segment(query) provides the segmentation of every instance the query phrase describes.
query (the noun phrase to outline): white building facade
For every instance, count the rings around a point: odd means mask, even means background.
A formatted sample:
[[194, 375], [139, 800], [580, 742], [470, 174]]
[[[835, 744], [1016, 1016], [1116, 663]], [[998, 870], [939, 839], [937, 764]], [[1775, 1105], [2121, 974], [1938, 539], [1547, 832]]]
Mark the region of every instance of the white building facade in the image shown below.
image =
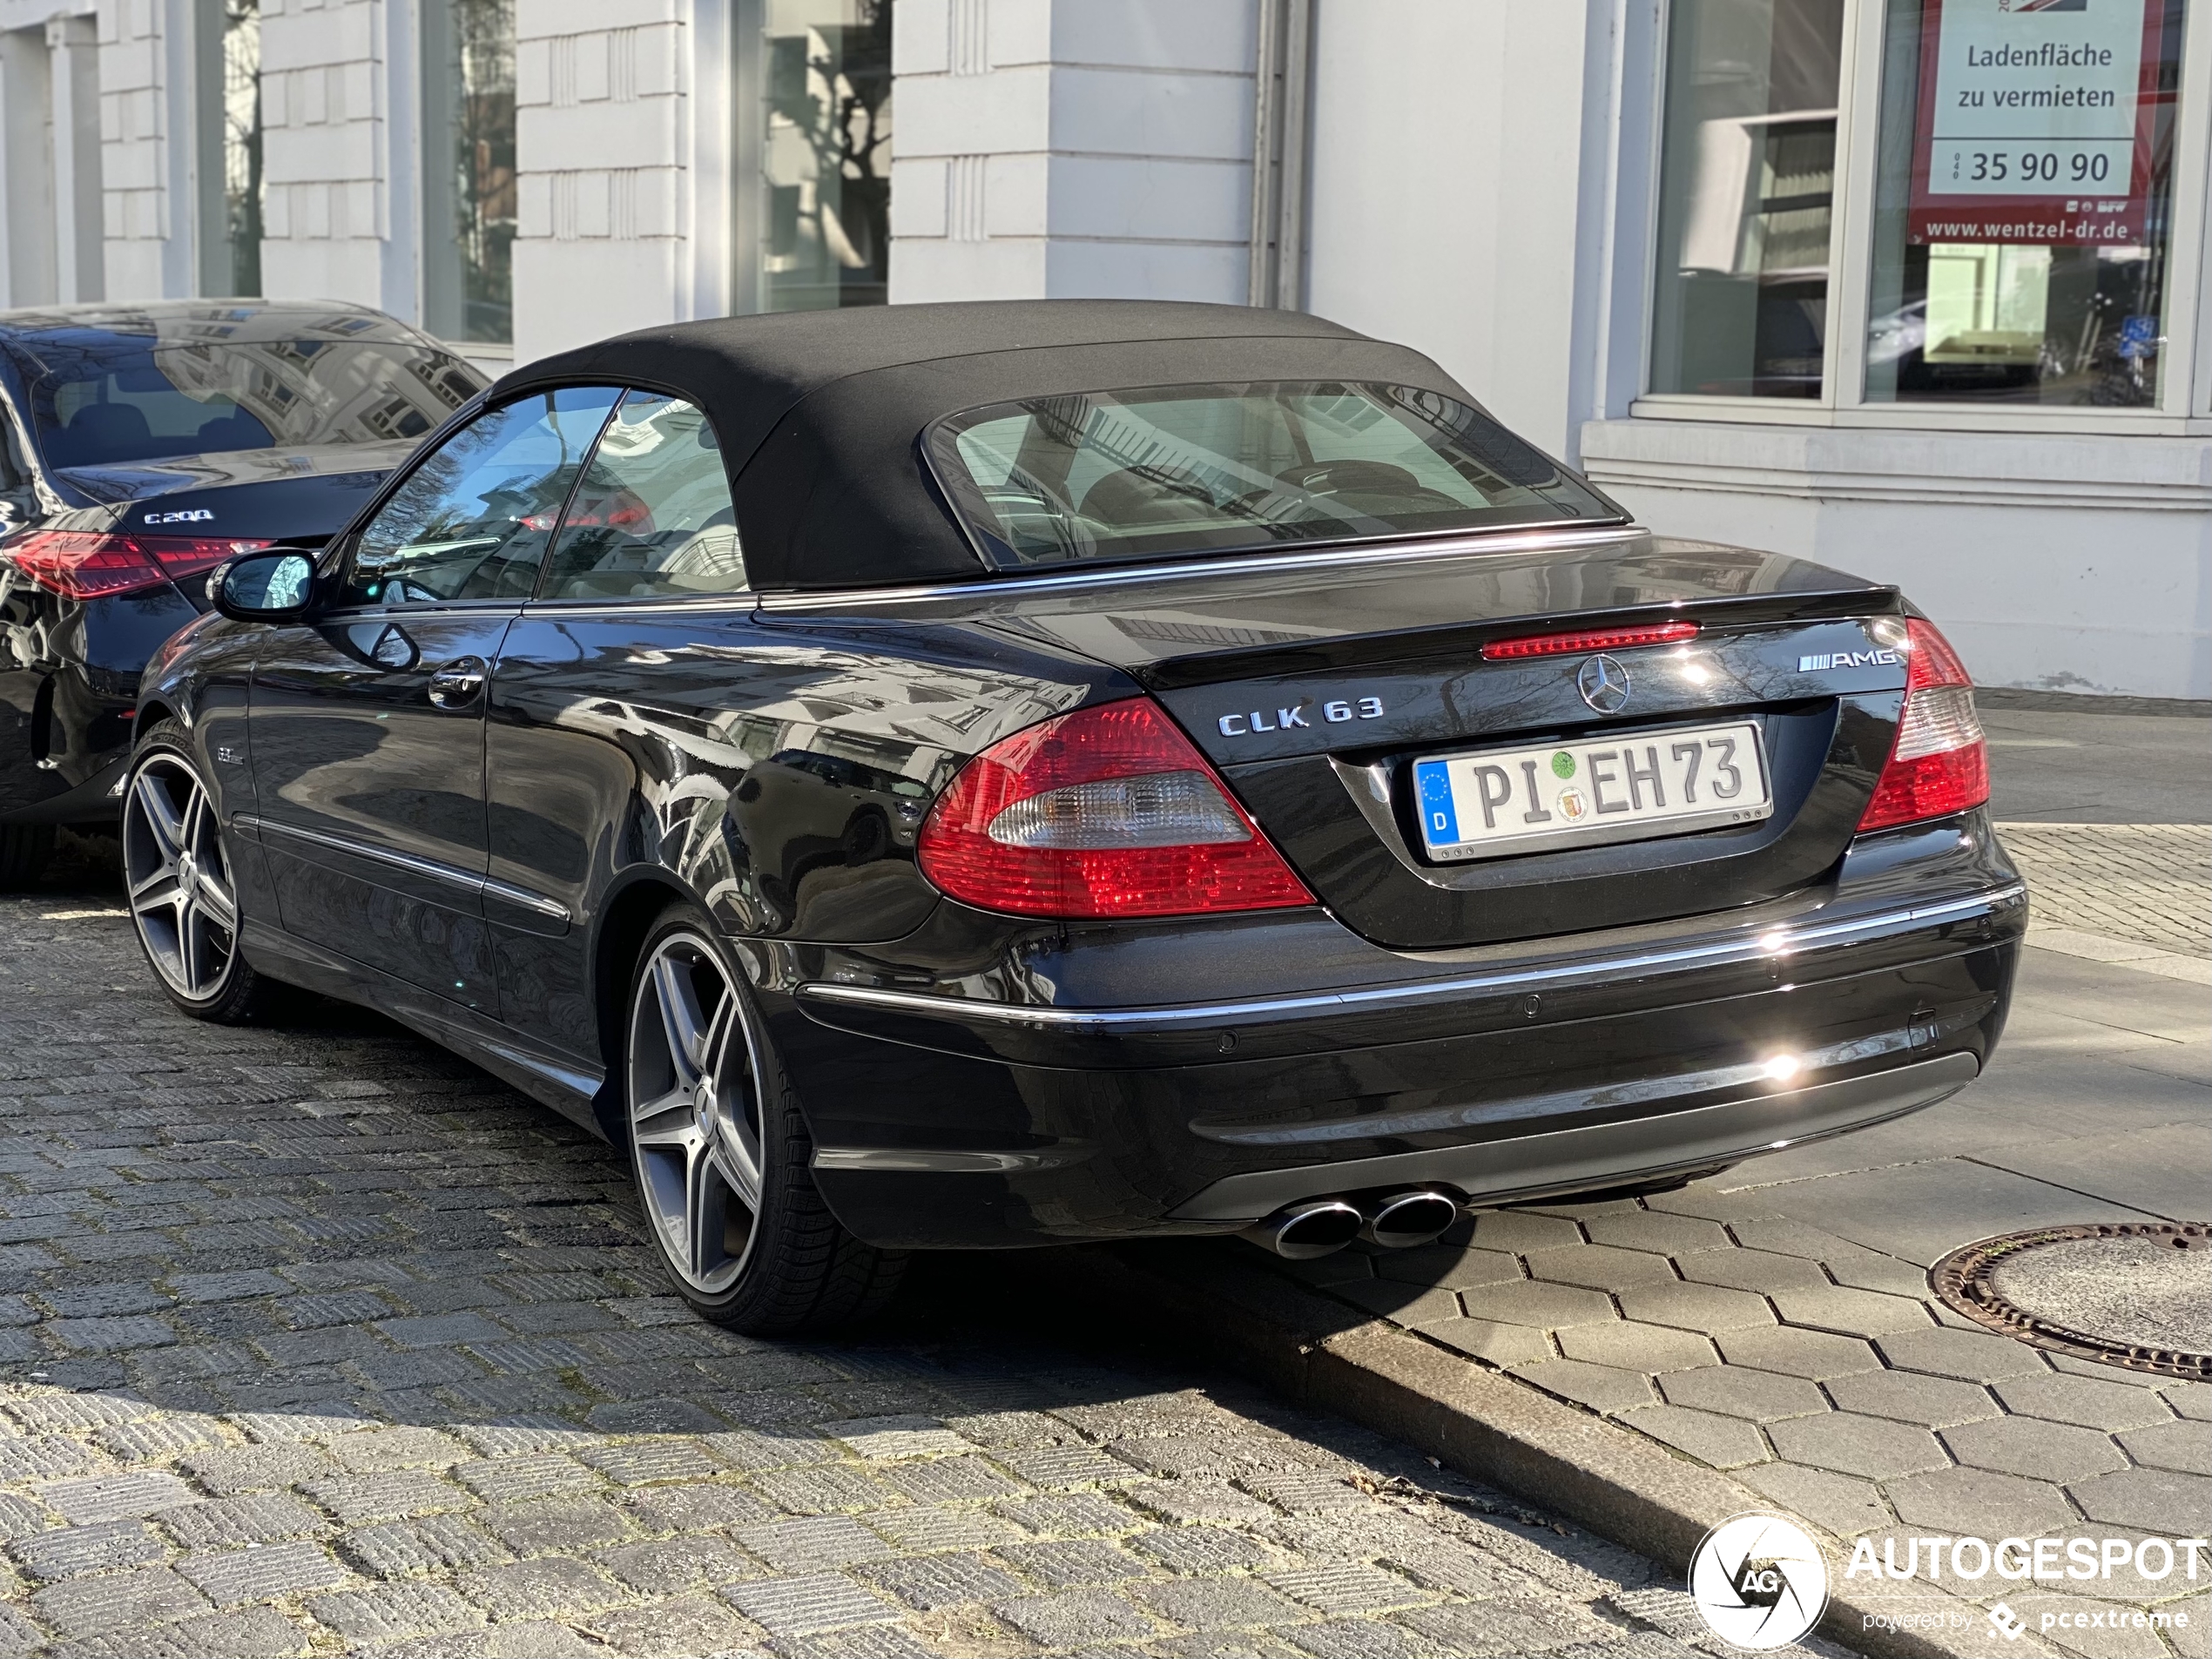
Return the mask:
[[248, 293], [362, 300], [427, 326], [490, 368], [654, 322], [767, 310], [950, 299], [1123, 296], [1296, 305], [1428, 352], [1517, 429], [1579, 465], [1656, 529], [1795, 552], [1901, 584], [1946, 627], [1984, 684], [2099, 695], [2212, 699], [2212, 9], [2197, 0], [0, 0], [0, 277], [6, 305]]

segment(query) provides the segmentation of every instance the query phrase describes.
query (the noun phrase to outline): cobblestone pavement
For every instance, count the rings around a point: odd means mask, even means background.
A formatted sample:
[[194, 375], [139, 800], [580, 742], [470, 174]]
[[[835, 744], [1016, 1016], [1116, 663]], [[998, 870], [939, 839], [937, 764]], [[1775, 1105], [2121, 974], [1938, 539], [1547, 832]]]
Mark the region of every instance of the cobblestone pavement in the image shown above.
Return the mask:
[[2129, 941], [2198, 958], [2212, 958], [2212, 824], [2110, 825], [2005, 823], [1999, 826], [2004, 844], [2030, 881], [2035, 924]]
[[1161, 1363], [1055, 1346], [995, 1308], [993, 1258], [958, 1258], [907, 1298], [901, 1324], [860, 1345], [746, 1341], [698, 1322], [662, 1290], [614, 1154], [466, 1066], [374, 1018], [326, 1009], [323, 1024], [233, 1032], [182, 1020], [154, 992], [109, 889], [0, 902], [0, 1654], [210, 1656], [348, 1651], [406, 1656], [768, 1653], [826, 1659], [1081, 1653], [1339, 1658], [1547, 1653], [1562, 1659], [1689, 1659], [1700, 1627], [1685, 1597], [1641, 1559], [1448, 1476], [1386, 1440]]

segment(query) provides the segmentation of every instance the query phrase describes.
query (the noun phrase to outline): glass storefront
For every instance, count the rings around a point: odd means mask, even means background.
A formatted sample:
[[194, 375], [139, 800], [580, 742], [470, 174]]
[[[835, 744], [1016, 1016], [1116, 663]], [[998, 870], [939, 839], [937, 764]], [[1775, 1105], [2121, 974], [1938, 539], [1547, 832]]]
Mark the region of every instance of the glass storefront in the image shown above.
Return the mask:
[[[1845, 0], [1672, 0], [1667, 10], [1649, 392], [1662, 396], [1814, 399], [1838, 408], [1921, 404], [2163, 408], [2175, 330], [2168, 289], [2175, 227], [2175, 181], [2192, 138], [2180, 110], [2187, 0], [1868, 0], [1857, 54], [1844, 51]], [[1828, 337], [1831, 327], [1847, 341], [1864, 340], [1864, 377]], [[1855, 281], [1832, 286], [1831, 259], [1848, 259]], [[1844, 128], [1858, 132], [1850, 158], [1838, 149]], [[1838, 361], [1855, 371], [1838, 385]]]
[[1869, 402], [1941, 401], [2151, 408], [2158, 401], [2170, 234], [2184, 0], [2080, 0], [2031, 5], [2019, 0], [1887, 0], [1865, 389]]
[[1659, 393], [1796, 398], [1818, 397], [1822, 386], [1834, 185], [1844, 0], [1675, 0], [1668, 29], [1651, 389]]
[[740, 171], [735, 310], [781, 311], [883, 304], [887, 300], [892, 105], [891, 0], [739, 0], [737, 37]]
[[424, 155], [423, 319], [430, 333], [448, 341], [503, 344], [513, 340], [512, 246], [516, 230], [516, 48], [514, 0], [421, 0], [421, 30]]
[[263, 164], [260, 0], [201, 0], [196, 19], [200, 85], [219, 91], [200, 105], [199, 170], [200, 292], [208, 296], [254, 297], [262, 293]]

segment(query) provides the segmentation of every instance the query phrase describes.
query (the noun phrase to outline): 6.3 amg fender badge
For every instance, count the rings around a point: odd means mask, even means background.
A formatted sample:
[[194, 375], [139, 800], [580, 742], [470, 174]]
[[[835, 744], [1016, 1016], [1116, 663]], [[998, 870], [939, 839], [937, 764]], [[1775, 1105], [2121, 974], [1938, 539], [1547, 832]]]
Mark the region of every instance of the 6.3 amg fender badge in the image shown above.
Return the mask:
[[1632, 687], [1629, 672], [1618, 660], [1604, 654], [1585, 659], [1575, 677], [1576, 686], [1585, 703], [1599, 714], [1610, 715], [1618, 712], [1629, 699]]

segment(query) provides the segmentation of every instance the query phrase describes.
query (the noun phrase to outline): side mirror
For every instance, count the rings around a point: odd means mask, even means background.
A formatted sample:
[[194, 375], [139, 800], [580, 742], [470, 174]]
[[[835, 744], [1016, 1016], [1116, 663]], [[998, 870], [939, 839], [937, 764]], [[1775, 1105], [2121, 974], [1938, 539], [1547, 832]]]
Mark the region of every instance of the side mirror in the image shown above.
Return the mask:
[[240, 621], [274, 622], [294, 620], [305, 616], [312, 605], [315, 585], [314, 556], [296, 549], [273, 549], [240, 556], [219, 567], [209, 580], [210, 597], [216, 610], [227, 617]]

